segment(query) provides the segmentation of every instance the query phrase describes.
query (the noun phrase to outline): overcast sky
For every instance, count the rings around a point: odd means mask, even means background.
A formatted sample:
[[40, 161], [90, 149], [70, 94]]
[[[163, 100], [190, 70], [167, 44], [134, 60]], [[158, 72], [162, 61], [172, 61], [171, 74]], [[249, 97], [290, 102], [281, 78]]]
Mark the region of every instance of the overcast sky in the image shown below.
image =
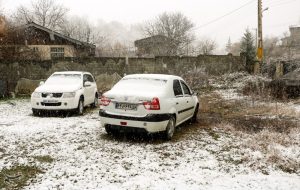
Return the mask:
[[[247, 26], [254, 32], [257, 25], [257, 0], [169, 0], [56, 0], [70, 9], [69, 14], [74, 15], [85, 16], [95, 23], [100, 19], [106, 22], [117, 21], [129, 26], [132, 24], [142, 23], [157, 16], [163, 12], [171, 12], [180, 11], [190, 19], [195, 25], [195, 34], [199, 37], [205, 36], [214, 39], [222, 48], [230, 36], [232, 42], [239, 40]], [[263, 0], [263, 8], [269, 7], [269, 10], [265, 11], [263, 19], [264, 36], [279, 36], [286, 32], [290, 25], [300, 25], [300, 0]], [[26, 5], [30, 4], [31, 0], [2, 0], [2, 4], [8, 13], [12, 11], [21, 4]], [[233, 11], [233, 13], [218, 20], [217, 19]]]

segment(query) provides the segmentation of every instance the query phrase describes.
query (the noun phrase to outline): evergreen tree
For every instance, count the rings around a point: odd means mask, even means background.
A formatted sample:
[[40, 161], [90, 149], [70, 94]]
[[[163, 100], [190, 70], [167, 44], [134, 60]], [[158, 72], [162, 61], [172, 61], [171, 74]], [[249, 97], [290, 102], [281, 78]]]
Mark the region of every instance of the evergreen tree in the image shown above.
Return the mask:
[[227, 53], [232, 53], [232, 45], [230, 37], [229, 37], [228, 41], [226, 45], [225, 49]]
[[240, 49], [241, 47], [241, 52], [244, 53], [244, 54], [246, 58], [246, 66], [248, 71], [251, 72], [253, 69], [253, 65], [255, 61], [256, 57], [256, 56], [255, 40], [252, 34], [248, 28], [247, 28], [244, 34], [244, 35], [241, 40], [241, 44]]

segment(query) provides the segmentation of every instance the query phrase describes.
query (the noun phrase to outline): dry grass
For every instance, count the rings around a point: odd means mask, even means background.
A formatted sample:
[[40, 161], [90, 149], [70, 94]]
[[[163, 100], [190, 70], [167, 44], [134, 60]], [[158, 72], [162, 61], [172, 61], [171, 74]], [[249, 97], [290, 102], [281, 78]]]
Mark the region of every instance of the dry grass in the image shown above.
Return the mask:
[[34, 179], [36, 175], [40, 173], [44, 173], [41, 170], [34, 166], [16, 166], [9, 169], [4, 169], [0, 171], [0, 189], [21, 189], [25, 186], [27, 185], [28, 181], [30, 181], [33, 177]]
[[[214, 140], [218, 140], [222, 134], [218, 132], [220, 130], [227, 134], [235, 139], [240, 139], [238, 145], [241, 150], [250, 150], [250, 152], [243, 157], [243, 164], [249, 165], [254, 170], [258, 170], [267, 175], [270, 167], [289, 173], [300, 173], [300, 163], [294, 155], [287, 156], [282, 153], [280, 147], [284, 148], [296, 147], [300, 147], [300, 136], [299, 113], [294, 110], [290, 107], [281, 103], [268, 103], [270, 104], [256, 102], [255, 104], [246, 100], [224, 100], [216, 93], [212, 93], [201, 96], [200, 98], [201, 102], [200, 114], [200, 118], [199, 122], [201, 126], [207, 126], [205, 130], [208, 132], [208, 135], [212, 136]], [[256, 151], [262, 153], [262, 158], [256, 158], [251, 156], [251, 153]]]
[[[300, 128], [292, 128], [289, 133], [282, 133], [278, 132], [268, 129], [264, 129], [258, 132], [254, 133], [245, 133], [245, 131], [239, 130], [233, 125], [230, 123], [219, 123], [218, 125], [214, 125], [216, 129], [220, 129], [234, 137], [240, 139], [239, 144], [239, 149], [244, 150], [250, 149], [250, 155], [244, 155], [243, 160], [244, 163], [249, 165], [254, 171], [258, 170], [265, 174], [268, 174], [268, 167], [273, 167], [284, 172], [300, 174], [300, 162], [292, 155], [288, 156], [283, 154], [280, 147], [284, 148], [295, 147], [299, 152], [299, 149], [297, 149], [300, 145], [299, 136], [300, 138]], [[257, 152], [261, 153], [262, 157], [260, 158], [255, 158], [251, 157], [251, 152]]]

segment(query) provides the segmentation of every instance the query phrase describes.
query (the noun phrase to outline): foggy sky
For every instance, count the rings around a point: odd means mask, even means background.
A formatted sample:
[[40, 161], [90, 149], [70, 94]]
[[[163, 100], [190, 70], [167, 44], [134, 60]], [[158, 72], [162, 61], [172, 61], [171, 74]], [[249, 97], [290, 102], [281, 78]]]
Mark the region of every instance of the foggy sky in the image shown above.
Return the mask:
[[[257, 25], [257, 0], [253, 0], [250, 4], [231, 14], [217, 21], [207, 25], [204, 25], [234, 10], [251, 1], [252, 0], [57, 0], [69, 9], [69, 14], [88, 17], [92, 22], [96, 23], [100, 20], [107, 22], [117, 21], [127, 26], [141, 23], [154, 18], [158, 15], [164, 12], [171, 12], [180, 11], [190, 19], [195, 25], [195, 33], [197, 37], [208, 37], [217, 41], [219, 49], [223, 48], [230, 36], [232, 42], [239, 41], [247, 27], [254, 32]], [[283, 33], [288, 31], [289, 25], [300, 25], [300, 0], [263, 0], [263, 8], [269, 7], [269, 9], [263, 13], [263, 25], [264, 36], [282, 36]], [[31, 0], [2, 0], [2, 5], [7, 13], [11, 12], [20, 4], [26, 5], [30, 4]]]

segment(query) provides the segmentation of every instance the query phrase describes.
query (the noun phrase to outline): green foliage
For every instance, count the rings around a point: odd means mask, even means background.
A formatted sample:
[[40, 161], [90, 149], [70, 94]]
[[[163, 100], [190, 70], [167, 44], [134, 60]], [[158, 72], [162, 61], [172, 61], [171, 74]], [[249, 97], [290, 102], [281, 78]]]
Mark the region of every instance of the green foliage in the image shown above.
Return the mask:
[[256, 53], [255, 40], [252, 34], [248, 28], [247, 28], [244, 34], [244, 35], [241, 40], [241, 44], [240, 48], [241, 52], [243, 52], [246, 58], [246, 65], [247, 69], [249, 72], [252, 71], [253, 66], [252, 68], [254, 62], [256, 58]]

